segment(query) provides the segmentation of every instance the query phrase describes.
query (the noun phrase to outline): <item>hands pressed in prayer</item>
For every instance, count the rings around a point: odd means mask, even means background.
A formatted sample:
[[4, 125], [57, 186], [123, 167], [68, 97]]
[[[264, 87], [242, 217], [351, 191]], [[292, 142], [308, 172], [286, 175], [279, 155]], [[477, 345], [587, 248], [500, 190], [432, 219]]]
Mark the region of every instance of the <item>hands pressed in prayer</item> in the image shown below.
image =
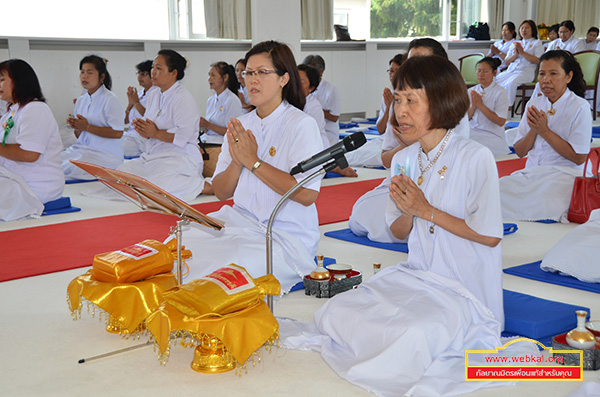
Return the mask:
[[226, 134], [229, 147], [229, 151], [233, 161], [248, 169], [252, 169], [253, 166], [259, 159], [257, 155], [257, 150], [258, 146], [255, 138], [250, 130], [245, 130], [241, 122], [237, 119], [232, 118], [227, 125], [228, 129]]
[[131, 86], [127, 88], [127, 91], [128, 105], [132, 107], [136, 105], [139, 101], [138, 93], [136, 88], [132, 86]]
[[402, 213], [426, 219], [428, 219], [431, 213], [432, 207], [427, 200], [422, 191], [409, 177], [402, 175], [392, 176], [390, 187], [390, 195], [397, 207]]
[[546, 113], [537, 109], [535, 106], [528, 107], [527, 122], [529, 126], [532, 131], [539, 135], [543, 135], [548, 129], [548, 119]]
[[156, 125], [153, 121], [145, 119], [137, 118], [132, 121], [132, 122], [136, 131], [143, 137], [148, 139], [151, 138], [156, 138], [158, 133], [158, 129]]
[[520, 42], [514, 42], [515, 49], [518, 54], [522, 54], [524, 51], [524, 50]]
[[470, 94], [471, 100], [472, 105], [476, 108], [478, 108], [482, 105], [483, 105], [482, 97], [479, 93], [474, 90], [471, 90]]
[[501, 53], [500, 48], [499, 50], [496, 46], [492, 45], [490, 47], [491, 52], [496, 55], [499, 55]]
[[392, 105], [394, 99], [394, 95], [390, 89], [386, 87], [387, 88], [384, 88], [383, 94], [384, 102], [387, 108], [390, 109], [391, 103]]
[[66, 120], [67, 124], [76, 131], [86, 131], [89, 127], [89, 123], [85, 117], [77, 113], [76, 117], [68, 117]]

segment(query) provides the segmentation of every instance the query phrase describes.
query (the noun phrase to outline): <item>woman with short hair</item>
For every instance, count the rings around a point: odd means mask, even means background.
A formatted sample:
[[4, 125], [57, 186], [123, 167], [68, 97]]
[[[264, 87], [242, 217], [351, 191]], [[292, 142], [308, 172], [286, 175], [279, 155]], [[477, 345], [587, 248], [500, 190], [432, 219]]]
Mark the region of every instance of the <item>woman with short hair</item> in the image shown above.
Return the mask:
[[401, 66], [394, 81], [395, 93], [394, 114], [402, 133], [416, 143], [395, 154], [392, 163], [390, 192], [386, 212], [389, 228], [399, 240], [410, 234], [408, 259], [384, 269], [350, 291], [334, 296], [315, 313], [314, 323], [300, 323], [280, 318], [280, 344], [287, 348], [316, 349], [337, 374], [355, 384], [379, 395], [429, 395], [460, 394], [480, 386], [471, 384], [464, 386], [464, 351], [471, 349], [493, 349], [500, 345], [500, 335], [504, 321], [502, 289], [502, 259], [500, 243], [503, 234], [496, 163], [489, 150], [473, 140], [452, 133], [470, 106], [466, 88], [459, 72], [451, 62], [440, 57], [408, 58]]

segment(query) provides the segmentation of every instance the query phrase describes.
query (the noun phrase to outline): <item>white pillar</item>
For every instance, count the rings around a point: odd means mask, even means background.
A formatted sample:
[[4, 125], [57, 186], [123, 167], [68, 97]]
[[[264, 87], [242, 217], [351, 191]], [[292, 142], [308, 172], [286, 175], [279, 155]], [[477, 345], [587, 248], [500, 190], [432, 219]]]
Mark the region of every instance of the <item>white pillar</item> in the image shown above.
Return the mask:
[[253, 45], [266, 40], [276, 40], [287, 44], [291, 49], [295, 56], [297, 61], [299, 61], [301, 42], [301, 2], [298, 0], [260, 0], [251, 2], [252, 43]]

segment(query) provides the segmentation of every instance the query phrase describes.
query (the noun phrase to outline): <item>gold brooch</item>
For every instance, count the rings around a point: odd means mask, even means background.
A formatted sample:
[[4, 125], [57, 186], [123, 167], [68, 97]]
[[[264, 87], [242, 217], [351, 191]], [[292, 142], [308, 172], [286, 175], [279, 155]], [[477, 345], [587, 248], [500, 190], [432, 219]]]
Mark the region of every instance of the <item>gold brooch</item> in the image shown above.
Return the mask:
[[547, 113], [549, 114], [547, 115], [553, 116], [556, 112], [553, 108], [549, 108], [551, 109], [548, 109]]
[[275, 156], [276, 152], [276, 148], [272, 146], [269, 150], [269, 153], [271, 157]]
[[223, 111], [223, 106], [221, 106], [220, 109], [220, 111]]
[[447, 167], [445, 166], [443, 166], [441, 170], [438, 171], [438, 172], [440, 175], [440, 179], [443, 180], [445, 179], [445, 172], [447, 171]]

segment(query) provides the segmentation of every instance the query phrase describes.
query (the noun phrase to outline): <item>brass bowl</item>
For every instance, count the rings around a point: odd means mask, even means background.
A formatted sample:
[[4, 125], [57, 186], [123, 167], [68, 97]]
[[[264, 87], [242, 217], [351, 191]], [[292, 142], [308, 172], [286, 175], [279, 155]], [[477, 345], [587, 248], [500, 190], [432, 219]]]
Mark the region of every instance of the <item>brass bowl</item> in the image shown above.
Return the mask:
[[194, 352], [194, 358], [191, 364], [191, 368], [196, 371], [204, 373], [220, 373], [232, 370], [236, 367], [236, 361], [226, 348], [221, 340], [214, 336], [209, 335], [209, 336], [202, 338], [201, 342], [196, 348]]

